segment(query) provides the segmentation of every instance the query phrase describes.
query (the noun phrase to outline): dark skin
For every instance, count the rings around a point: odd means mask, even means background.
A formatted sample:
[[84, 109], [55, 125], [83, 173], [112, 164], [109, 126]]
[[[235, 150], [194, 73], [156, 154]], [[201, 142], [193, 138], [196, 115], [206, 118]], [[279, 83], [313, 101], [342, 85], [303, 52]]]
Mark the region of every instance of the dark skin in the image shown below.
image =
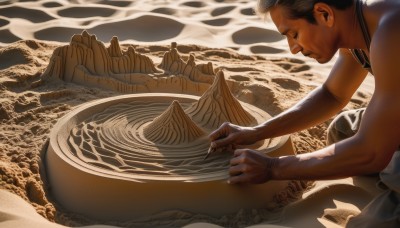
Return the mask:
[[345, 10], [338, 10], [323, 3], [314, 4], [314, 14], [318, 24], [312, 24], [303, 19], [289, 19], [286, 15], [286, 9], [280, 6], [273, 7], [270, 12], [271, 17], [279, 32], [286, 35], [290, 49], [293, 54], [300, 52], [304, 55], [315, 59], [320, 63], [326, 63], [339, 49], [339, 56], [326, 81], [294, 106], [275, 117], [255, 127], [242, 127], [226, 122], [208, 136], [215, 148], [222, 148], [228, 146], [234, 147], [252, 144], [262, 139], [277, 137], [299, 131], [326, 121], [344, 108], [367, 75], [367, 71], [360, 66], [353, 57], [348, 49], [358, 48], [364, 50], [369, 56], [375, 78], [375, 90], [363, 117], [359, 131], [352, 137], [314, 152], [298, 155], [273, 158], [252, 149], [236, 149], [230, 163], [228, 182], [232, 184], [261, 183], [271, 180], [284, 180], [293, 179], [314, 180], [333, 179], [379, 172], [386, 167], [400, 143], [400, 69], [399, 65], [400, 45], [400, 30], [397, 26], [400, 22], [400, 2], [393, 0], [368, 1], [363, 8], [363, 13], [372, 39], [369, 51], [363, 38], [362, 33], [356, 18], [354, 6]]

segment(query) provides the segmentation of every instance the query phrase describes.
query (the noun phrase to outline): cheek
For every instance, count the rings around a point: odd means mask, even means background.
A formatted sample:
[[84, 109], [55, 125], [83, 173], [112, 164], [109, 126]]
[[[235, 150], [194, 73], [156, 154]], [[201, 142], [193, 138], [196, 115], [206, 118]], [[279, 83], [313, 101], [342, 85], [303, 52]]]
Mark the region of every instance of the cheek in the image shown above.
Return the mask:
[[313, 34], [311, 31], [304, 36], [303, 37], [304, 41], [307, 45], [307, 48], [313, 51], [315, 51], [321, 48], [320, 46], [323, 46], [323, 39], [322, 39], [317, 35], [319, 34]]
[[298, 43], [304, 48], [302, 49], [311, 50], [311, 47], [315, 47], [317, 43], [317, 40], [313, 32], [314, 31], [308, 31], [300, 33], [298, 40]]
[[309, 35], [307, 38], [308, 43], [307, 41], [308, 46], [306, 47], [305, 48], [312, 52], [322, 54], [322, 55], [327, 52], [330, 52], [331, 46], [332, 46], [331, 41], [329, 38], [320, 33], [313, 33], [315, 34], [309, 33]]
[[320, 41], [319, 44], [320, 47], [324, 54], [327, 55], [328, 58], [333, 56], [337, 50], [335, 41], [329, 36], [323, 36]]

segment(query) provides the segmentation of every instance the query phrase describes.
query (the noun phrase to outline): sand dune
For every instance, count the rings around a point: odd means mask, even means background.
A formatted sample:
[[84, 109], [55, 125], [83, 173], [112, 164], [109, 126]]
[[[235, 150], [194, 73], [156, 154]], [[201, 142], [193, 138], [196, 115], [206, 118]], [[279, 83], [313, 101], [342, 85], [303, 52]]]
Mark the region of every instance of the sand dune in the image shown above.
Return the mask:
[[[128, 87], [113, 86], [110, 80], [93, 80], [91, 85], [62, 76], [72, 70], [59, 67], [67, 61], [64, 55], [53, 56], [55, 49], [60, 53], [66, 52], [73, 36], [78, 37], [85, 31], [96, 36], [97, 41], [105, 44], [101, 53], [111, 53], [101, 64], [89, 70], [76, 71], [78, 76], [83, 71], [88, 79], [94, 75], [120, 75], [124, 71], [117, 71], [113, 64], [120, 65], [131, 61], [117, 59], [142, 58], [147, 63], [136, 69], [144, 74], [134, 84], [149, 83], [148, 74], [153, 75], [151, 81], [156, 81], [160, 74], [184, 75], [189, 86], [185, 89], [174, 87], [174, 93], [201, 95], [210, 87], [213, 78], [212, 74], [220, 70], [224, 72], [227, 85], [235, 98], [251, 105], [271, 115], [276, 115], [291, 106], [323, 81], [333, 62], [321, 66], [299, 55], [292, 56], [288, 50], [286, 40], [277, 32], [269, 19], [261, 19], [253, 13], [254, 1], [220, 0], [193, 1], [187, 0], [90, 1], [78, 0], [9, 1], [0, 1], [0, 189], [0, 227], [63, 227], [67, 226], [122, 227], [333, 227], [343, 226], [349, 216], [356, 215], [377, 192], [373, 177], [346, 178], [341, 180], [309, 182], [289, 181], [287, 188], [275, 196], [272, 207], [280, 209], [274, 214], [267, 208], [256, 210], [242, 210], [222, 216], [212, 216], [176, 211], [156, 214], [150, 217], [119, 220], [100, 220], [66, 209], [50, 193], [43, 162], [51, 130], [61, 118], [89, 102], [101, 99], [108, 99], [125, 94], [148, 92], [171, 92], [171, 87], [161, 85], [158, 91], [144, 91], [145, 86], [138, 90]], [[324, 147], [328, 122], [292, 135], [295, 153], [304, 153]], [[362, 88], [355, 94], [347, 108], [365, 107], [373, 90], [373, 79], [369, 77]], [[86, 55], [79, 54], [72, 57], [74, 61]], [[106, 71], [100, 69], [104, 64], [111, 67]], [[124, 83], [134, 79], [127, 74]], [[125, 64], [126, 69], [134, 69], [134, 65]], [[184, 111], [189, 104], [181, 103]], [[75, 46], [83, 47], [78, 41]], [[74, 51], [81, 52], [78, 47]]]
[[[116, 35], [120, 41], [132, 41], [150, 43], [161, 43], [166, 44], [179, 39], [179, 43], [188, 44], [194, 43], [211, 47], [228, 47], [240, 50], [244, 53], [250, 54], [254, 49], [256, 53], [287, 53], [286, 44], [283, 37], [270, 26], [266, 25], [253, 12], [254, 3], [250, 1], [170, 1], [166, 0], [152, 1], [94, 1], [90, 3], [83, 1], [82, 5], [75, 2], [61, 1], [21, 2], [12, 4], [5, 2], [0, 8], [0, 30], [2, 34], [0, 41], [3, 45], [22, 39], [34, 39], [64, 42], [69, 42], [71, 35], [80, 34], [84, 28], [91, 34], [95, 34], [101, 40], [105, 41], [109, 40]], [[270, 43], [274, 43], [274, 49], [268, 49]], [[21, 25], [25, 29], [19, 29]]]

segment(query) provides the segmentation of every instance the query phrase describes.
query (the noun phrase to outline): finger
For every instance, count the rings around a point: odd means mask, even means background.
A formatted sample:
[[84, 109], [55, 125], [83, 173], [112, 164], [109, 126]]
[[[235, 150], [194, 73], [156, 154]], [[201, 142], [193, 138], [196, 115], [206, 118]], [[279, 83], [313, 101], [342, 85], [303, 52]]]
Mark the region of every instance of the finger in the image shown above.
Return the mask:
[[225, 147], [228, 148], [228, 146], [233, 142], [232, 137], [228, 136], [228, 137], [217, 139], [212, 142], [212, 144], [214, 147], [215, 148]]
[[235, 149], [234, 152], [234, 157], [237, 157], [243, 154], [245, 154], [243, 153], [249, 149]]
[[211, 146], [211, 147], [216, 149], [211, 150], [213, 151], [211, 152], [216, 154], [221, 153], [227, 151], [227, 147], [218, 147], [220, 148], [215, 147], [215, 144], [214, 146], [212, 141]]
[[226, 147], [225, 151], [231, 153], [233, 153], [236, 148], [235, 144], [230, 144]]
[[209, 134], [208, 139], [209, 137], [210, 141], [214, 141], [220, 138], [225, 137], [225, 133], [224, 126], [222, 125], [217, 129], [213, 131], [213, 132]]
[[230, 165], [232, 166], [236, 166], [242, 163], [243, 163], [243, 158], [240, 156], [235, 156], [237, 157], [233, 157], [230, 161]]
[[242, 174], [241, 165], [237, 165], [235, 166], [231, 166], [229, 169], [229, 175], [232, 176], [236, 176]]
[[243, 174], [239, 174], [241, 175], [232, 176], [229, 178], [227, 182], [229, 183], [227, 184], [239, 184], [246, 183], [247, 181], [247, 175]]
[[221, 133], [220, 134], [220, 129], [217, 129], [215, 130], [208, 135], [209, 140], [212, 141], [216, 140], [218, 137], [219, 139], [219, 137]]

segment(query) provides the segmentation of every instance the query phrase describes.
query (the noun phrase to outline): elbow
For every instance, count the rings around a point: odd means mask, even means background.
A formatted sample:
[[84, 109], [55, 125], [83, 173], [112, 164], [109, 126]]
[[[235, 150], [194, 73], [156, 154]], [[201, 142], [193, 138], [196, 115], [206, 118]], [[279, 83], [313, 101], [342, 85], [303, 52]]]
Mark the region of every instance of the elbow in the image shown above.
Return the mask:
[[365, 171], [368, 173], [377, 173], [381, 171], [387, 167], [390, 162], [395, 151], [396, 150], [370, 150], [367, 154], [366, 152], [365, 162], [367, 170]]
[[375, 167], [376, 168], [375, 171], [378, 172], [379, 172], [386, 168], [390, 162], [393, 155], [393, 153], [391, 153], [390, 156], [378, 156], [381, 158], [377, 159], [377, 161]]
[[359, 130], [352, 138], [347, 141], [350, 144], [346, 144], [354, 151], [353, 157], [356, 161], [353, 165], [357, 164], [358, 168], [355, 168], [357, 175], [370, 174], [377, 173], [381, 171], [387, 167], [393, 156], [398, 147], [397, 140], [387, 140], [387, 137], [385, 138], [374, 135], [370, 137], [364, 134], [362, 130]]
[[343, 97], [333, 93], [329, 87], [325, 84], [324, 83], [321, 87], [321, 89], [325, 95], [325, 96], [329, 98], [337, 104], [338, 110], [340, 110], [346, 106], [350, 100], [350, 98], [348, 97]]

